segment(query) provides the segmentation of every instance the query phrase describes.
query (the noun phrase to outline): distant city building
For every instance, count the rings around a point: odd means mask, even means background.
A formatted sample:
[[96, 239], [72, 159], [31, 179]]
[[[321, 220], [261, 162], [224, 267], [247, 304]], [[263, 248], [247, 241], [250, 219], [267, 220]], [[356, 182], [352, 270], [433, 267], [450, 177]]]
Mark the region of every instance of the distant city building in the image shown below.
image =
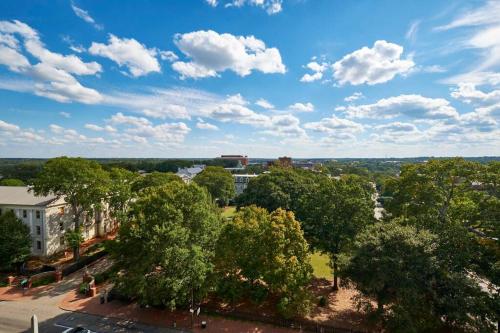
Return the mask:
[[220, 159], [225, 160], [235, 161], [239, 161], [241, 164], [241, 166], [247, 166], [249, 163], [249, 159], [247, 155], [221, 155]]
[[244, 191], [247, 187], [250, 180], [251, 179], [256, 177], [259, 175], [253, 174], [233, 174], [236, 192], [236, 194], [239, 195], [244, 192]]
[[276, 161], [278, 166], [283, 167], [292, 167], [292, 158], [290, 157], [285, 156], [283, 157], [279, 157], [277, 161]]
[[267, 162], [267, 167], [273, 167], [271, 166], [281, 167], [285, 168], [292, 167], [292, 159], [291, 157], [283, 156], [285, 157], [280, 157], [276, 160]]
[[318, 163], [310, 161], [302, 161], [300, 162], [294, 162], [293, 165], [296, 169], [297, 168], [308, 170], [314, 170], [318, 167], [320, 167], [323, 165], [320, 163]]
[[183, 179], [184, 182], [189, 183], [190, 183], [195, 176], [200, 173], [205, 169], [206, 165], [194, 165], [191, 167], [183, 168], [179, 168], [176, 174], [178, 176]]
[[[32, 243], [31, 251], [34, 256], [49, 256], [67, 249], [67, 245], [65, 242], [65, 234], [67, 230], [74, 230], [73, 214], [70, 206], [65, 202], [64, 198], [58, 198], [54, 195], [44, 196], [35, 196], [28, 186], [0, 186], [0, 215], [11, 209], [19, 219], [29, 227], [31, 231]], [[92, 217], [86, 216], [82, 217], [81, 222], [84, 240], [88, 240], [98, 236], [103, 236], [115, 229], [115, 224], [108, 216], [108, 212], [96, 210]]]

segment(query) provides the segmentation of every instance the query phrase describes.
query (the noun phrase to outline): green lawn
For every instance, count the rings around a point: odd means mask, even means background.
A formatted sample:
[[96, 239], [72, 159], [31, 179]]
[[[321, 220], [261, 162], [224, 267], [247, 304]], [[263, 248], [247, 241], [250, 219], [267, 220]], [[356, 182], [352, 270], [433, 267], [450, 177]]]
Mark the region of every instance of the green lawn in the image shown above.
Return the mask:
[[319, 252], [314, 252], [311, 256], [311, 262], [313, 269], [313, 273], [315, 277], [320, 278], [332, 279], [332, 271], [329, 265], [329, 259], [327, 255], [322, 254]]
[[232, 218], [236, 213], [236, 207], [234, 206], [228, 206], [223, 209], [222, 216], [225, 218]]

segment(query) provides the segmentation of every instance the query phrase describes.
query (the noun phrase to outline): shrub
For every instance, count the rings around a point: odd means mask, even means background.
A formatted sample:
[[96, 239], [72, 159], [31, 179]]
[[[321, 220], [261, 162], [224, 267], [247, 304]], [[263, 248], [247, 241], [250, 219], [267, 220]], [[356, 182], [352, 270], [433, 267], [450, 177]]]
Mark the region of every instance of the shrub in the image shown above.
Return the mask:
[[264, 286], [260, 285], [254, 285], [250, 291], [250, 298], [254, 303], [259, 304], [263, 303], [267, 297], [268, 295], [268, 291]]
[[89, 284], [87, 283], [84, 283], [80, 284], [78, 292], [81, 294], [86, 294], [89, 289]]
[[95, 284], [100, 284], [109, 280], [116, 276], [116, 269], [113, 267], [112, 267], [107, 270], [103, 272], [95, 274], [94, 276]]
[[295, 291], [284, 297], [282, 297], [277, 306], [279, 312], [283, 317], [288, 318], [292, 318], [296, 316], [303, 316], [308, 315], [310, 311], [313, 303], [311, 293], [307, 290], [302, 288]]
[[318, 304], [321, 307], [326, 307], [326, 306], [328, 302], [327, 303], [327, 298], [325, 296], [321, 296], [319, 299]]
[[245, 291], [243, 285], [241, 281], [235, 278], [223, 278], [218, 282], [217, 287], [217, 294], [223, 299], [232, 303], [241, 298]]
[[36, 280], [32, 282], [32, 288], [45, 285], [55, 282], [55, 278], [52, 274], [51, 276], [47, 276]]

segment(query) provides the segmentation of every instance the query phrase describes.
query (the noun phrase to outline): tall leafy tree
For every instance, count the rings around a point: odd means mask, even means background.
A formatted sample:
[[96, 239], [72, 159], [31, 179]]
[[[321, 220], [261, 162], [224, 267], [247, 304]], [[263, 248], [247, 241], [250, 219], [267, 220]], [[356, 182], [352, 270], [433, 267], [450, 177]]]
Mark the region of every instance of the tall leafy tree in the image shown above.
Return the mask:
[[464, 194], [472, 190], [472, 183], [478, 179], [480, 167], [477, 163], [467, 161], [460, 158], [440, 160], [431, 160], [425, 163], [414, 164], [410, 164], [402, 166], [400, 177], [394, 179], [388, 184], [388, 188], [392, 191], [393, 195], [392, 199], [386, 205], [386, 209], [395, 217], [402, 216], [407, 217], [411, 217], [422, 220], [422, 222], [437, 219], [443, 223], [448, 219], [450, 215], [457, 212], [452, 210], [455, 201], [463, 197]]
[[273, 211], [279, 208], [296, 212], [299, 208], [301, 198], [312, 190], [317, 179], [325, 176], [315, 172], [298, 169], [273, 167], [269, 173], [262, 174], [250, 180], [247, 188], [237, 199], [238, 206], [246, 206], [254, 204], [260, 207], [266, 208], [269, 211]]
[[[100, 209], [103, 201], [106, 197], [108, 192], [109, 178], [108, 174], [97, 162], [80, 158], [58, 157], [47, 161], [42, 170], [33, 183], [33, 189], [36, 195], [48, 195], [52, 194], [62, 198], [71, 206], [73, 215], [74, 231], [78, 233], [81, 229], [81, 222], [85, 216], [92, 217], [95, 210]], [[74, 259], [79, 260], [79, 243], [75, 242], [73, 247]]]
[[403, 166], [400, 177], [393, 179], [388, 185], [394, 197], [386, 203], [385, 207], [391, 217], [401, 217], [418, 228], [425, 228], [439, 236], [439, 240], [443, 243], [442, 253], [448, 257], [448, 268], [457, 271], [473, 270], [482, 275], [486, 275], [490, 279], [495, 279], [495, 264], [500, 262], [499, 255], [500, 251], [497, 240], [500, 235], [500, 201], [498, 186], [500, 179], [500, 162], [492, 162], [484, 165], [459, 158], [442, 160], [432, 160], [425, 163], [411, 164]]
[[136, 179], [132, 186], [132, 192], [138, 192], [146, 188], [153, 187], [162, 186], [167, 184], [173, 181], [178, 182], [183, 182], [181, 178], [173, 173], [165, 172], [159, 172], [155, 171], [144, 176]]
[[218, 243], [217, 252], [217, 267], [221, 278], [239, 282], [248, 281], [251, 289], [258, 290], [264, 285], [269, 291], [287, 299], [284, 309], [287, 314], [288, 307], [293, 307], [291, 314], [295, 316], [297, 310], [305, 308], [298, 302], [307, 302], [305, 298], [299, 299], [298, 296], [304, 295], [305, 287], [311, 278], [312, 270], [309, 258], [308, 245], [298, 222], [292, 212], [279, 209], [269, 214], [266, 209], [254, 206], [250, 206], [242, 209], [224, 228]]
[[120, 221], [124, 218], [130, 203], [135, 197], [135, 193], [132, 189], [132, 187], [137, 180], [139, 176], [138, 174], [121, 168], [112, 168], [109, 173], [110, 177], [110, 184], [107, 199], [112, 217]]
[[30, 254], [32, 241], [30, 234], [30, 228], [19, 219], [16, 216], [12, 211], [8, 211], [1, 215], [0, 216], [0, 268], [5, 269], [10, 269], [14, 264], [23, 262]]
[[171, 308], [188, 305], [195, 300], [200, 300], [207, 291], [210, 285], [208, 277], [212, 274], [215, 248], [221, 227], [221, 219], [219, 211], [212, 201], [207, 192], [195, 184], [186, 184], [174, 181], [162, 186], [147, 188], [141, 191], [137, 199], [132, 205], [128, 218], [122, 223], [116, 243], [110, 248], [118, 268], [122, 271], [116, 286], [124, 293], [137, 299], [142, 304], [167, 306]]
[[227, 205], [230, 199], [234, 198], [235, 194], [235, 190], [234, 179], [231, 173], [222, 167], [212, 166], [208, 166], [200, 173], [195, 176], [193, 180], [195, 182], [199, 185], [206, 188], [211, 195], [214, 200], [218, 200], [221, 204]]
[[309, 192], [303, 199], [301, 203], [302, 207], [299, 216], [308, 239], [313, 247], [329, 255], [333, 272], [333, 289], [338, 290], [338, 256], [347, 250], [358, 232], [374, 221], [374, 203], [372, 199], [373, 189], [364, 179], [356, 176], [349, 176], [338, 180], [336, 179], [323, 178], [318, 181], [314, 190]]
[[[495, 299], [479, 287], [478, 280], [467, 272], [448, 269], [447, 256], [443, 256], [443, 245], [438, 236], [426, 230], [418, 230], [415, 226], [401, 224], [405, 221], [392, 221], [388, 223], [379, 223], [368, 228], [357, 236], [350, 259], [341, 271], [345, 281], [352, 283], [365, 298], [360, 299], [360, 303], [376, 314], [389, 331], [420, 332], [434, 331], [444, 327], [468, 331], [492, 331], [495, 314]], [[373, 309], [371, 300], [376, 300], [377, 308]]]

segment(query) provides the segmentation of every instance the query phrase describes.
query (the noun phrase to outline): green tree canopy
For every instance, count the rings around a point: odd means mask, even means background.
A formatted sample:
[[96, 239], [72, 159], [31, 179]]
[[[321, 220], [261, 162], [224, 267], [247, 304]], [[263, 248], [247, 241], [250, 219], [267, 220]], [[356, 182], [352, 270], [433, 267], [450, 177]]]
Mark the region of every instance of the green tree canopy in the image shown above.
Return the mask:
[[158, 172], [156, 171], [146, 175], [142, 177], [138, 177], [132, 186], [132, 192], [138, 192], [146, 188], [152, 187], [156, 187], [165, 185], [173, 181], [178, 182], [183, 182], [182, 179], [173, 173]]
[[25, 184], [22, 180], [18, 179], [10, 178], [0, 179], [0, 186], [25, 186]]
[[465, 271], [451, 271], [447, 269], [446, 257], [442, 253], [443, 249], [439, 237], [426, 230], [419, 230], [413, 226], [403, 225], [397, 221], [386, 223], [378, 223], [368, 228], [356, 237], [351, 258], [341, 271], [342, 276], [356, 287], [364, 297], [359, 302], [373, 312], [371, 300], [375, 300], [377, 304], [376, 313], [390, 331], [403, 332], [423, 332], [434, 331], [445, 326], [467, 331], [490, 331], [495, 317], [494, 300], [487, 293], [482, 291], [476, 279]]
[[217, 250], [217, 265], [220, 276], [231, 281], [249, 281], [251, 288], [258, 288], [257, 284], [263, 283], [269, 291], [293, 301], [286, 305], [295, 307], [291, 314], [298, 314], [294, 311], [304, 308], [295, 302], [305, 300], [296, 298], [302, 294], [311, 277], [312, 269], [309, 258], [308, 245], [299, 224], [295, 219], [292, 212], [279, 209], [269, 214], [266, 209], [252, 206], [241, 209], [232, 220], [226, 224], [219, 240]]
[[[108, 192], [109, 179], [108, 175], [97, 162], [80, 158], [59, 157], [48, 160], [39, 174], [33, 183], [33, 188], [36, 195], [48, 195], [52, 194], [62, 198], [71, 206], [75, 231], [80, 231], [81, 220], [85, 214], [88, 216], [92, 216], [95, 209], [99, 209]], [[75, 246], [73, 249], [75, 261], [79, 259], [79, 246]]]
[[257, 177], [251, 179], [246, 189], [237, 199], [237, 203], [239, 207], [246, 206], [254, 204], [260, 207], [266, 208], [269, 211], [273, 211], [279, 208], [296, 212], [300, 206], [299, 203], [301, 198], [312, 190], [317, 179], [326, 176], [310, 171], [300, 169], [286, 168], [278, 168], [274, 167], [269, 173], [262, 174]]
[[453, 218], [461, 220], [464, 225], [476, 225], [481, 223], [481, 215], [487, 219], [500, 217], [500, 212], [496, 210], [490, 210], [486, 207], [479, 207], [492, 200], [498, 199], [498, 182], [500, 178], [500, 167], [498, 162], [487, 165], [482, 165], [478, 163], [467, 161], [460, 158], [441, 160], [431, 160], [425, 163], [402, 165], [400, 177], [394, 178], [388, 182], [387, 187], [393, 194], [392, 199], [385, 204], [386, 208], [393, 217], [412, 217], [423, 222], [436, 220], [436, 218], [443, 223]]
[[459, 158], [442, 160], [432, 160], [425, 163], [403, 165], [400, 177], [392, 179], [388, 186], [393, 194], [393, 198], [386, 203], [385, 207], [391, 217], [402, 217], [406, 222], [414, 225], [418, 228], [425, 228], [436, 234], [446, 247], [441, 247], [449, 257], [450, 269], [473, 270], [491, 279], [495, 279], [496, 270], [495, 266], [499, 261], [500, 248], [497, 241], [500, 235], [500, 199], [498, 186], [500, 182], [500, 162], [492, 162], [484, 165]]
[[372, 199], [373, 187], [364, 179], [357, 176], [349, 176], [338, 179], [323, 178], [318, 181], [314, 190], [305, 195], [301, 203], [299, 214], [306, 236], [312, 246], [330, 256], [334, 280], [333, 288], [338, 290], [337, 268], [338, 256], [347, 250], [358, 232], [374, 221], [374, 203]]
[[225, 205], [227, 205], [230, 199], [234, 198], [235, 194], [235, 190], [234, 179], [231, 173], [222, 167], [212, 166], [208, 166], [200, 173], [195, 176], [193, 180], [195, 182], [199, 185], [206, 188], [211, 195], [214, 200], [218, 200]]
[[0, 268], [5, 269], [11, 269], [13, 264], [20, 263], [22, 262], [30, 255], [32, 242], [30, 234], [30, 228], [19, 219], [16, 216], [13, 212], [10, 210], [0, 215]]
[[193, 299], [200, 300], [205, 294], [210, 286], [208, 278], [212, 273], [215, 248], [221, 227], [221, 219], [218, 208], [214, 204], [206, 191], [195, 184], [186, 185], [182, 182], [172, 181], [163, 186], [147, 188], [141, 191], [136, 201], [132, 204], [128, 219], [122, 222], [117, 241], [110, 249], [121, 273], [116, 285], [124, 293], [137, 299], [142, 304], [167, 306], [171, 308], [188, 305]]
[[110, 185], [107, 199], [109, 206], [111, 215], [116, 219], [121, 221], [124, 217], [128, 208], [129, 204], [135, 197], [135, 193], [132, 189], [132, 187], [140, 176], [136, 173], [120, 168], [112, 168], [109, 173], [110, 177]]

